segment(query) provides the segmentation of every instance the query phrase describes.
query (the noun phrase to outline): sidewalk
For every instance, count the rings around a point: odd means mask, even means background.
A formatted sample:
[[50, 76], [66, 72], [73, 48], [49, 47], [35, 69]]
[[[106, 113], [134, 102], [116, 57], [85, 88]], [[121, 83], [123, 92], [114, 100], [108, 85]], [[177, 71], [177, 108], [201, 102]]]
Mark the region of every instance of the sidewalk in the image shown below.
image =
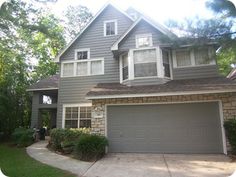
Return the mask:
[[79, 176], [81, 176], [94, 164], [91, 162], [85, 162], [73, 159], [69, 157], [64, 156], [54, 153], [50, 151], [46, 148], [48, 142], [46, 141], [40, 141], [28, 147], [27, 146], [26, 152], [27, 150], [28, 155], [37, 160], [41, 162], [60, 169], [68, 171]]

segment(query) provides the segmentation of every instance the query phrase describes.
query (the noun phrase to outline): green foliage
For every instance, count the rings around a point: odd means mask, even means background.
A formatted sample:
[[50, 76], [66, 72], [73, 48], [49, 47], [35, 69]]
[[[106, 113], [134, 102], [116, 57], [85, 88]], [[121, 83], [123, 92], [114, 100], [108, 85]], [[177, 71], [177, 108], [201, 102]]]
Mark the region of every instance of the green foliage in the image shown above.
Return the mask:
[[[36, 7], [28, 2], [24, 2], [20, 0], [11, 0], [3, 3], [0, 9], [0, 87], [0, 131], [9, 137], [16, 127], [29, 127], [30, 123], [31, 107], [31, 98], [30, 93], [25, 91], [29, 86], [29, 85], [49, 75], [55, 74], [58, 68], [56, 64], [52, 60], [61, 48], [62, 49], [65, 45], [65, 41], [63, 35], [63, 27], [59, 24], [60, 20], [49, 14], [41, 9]], [[37, 66], [33, 72], [29, 69], [33, 62], [38, 62]]]
[[100, 159], [105, 153], [105, 147], [108, 146], [108, 141], [104, 136], [96, 135], [82, 135], [76, 145], [76, 152], [80, 159], [83, 160], [88, 161], [92, 161]]
[[65, 18], [66, 16], [65, 23], [65, 32], [66, 38], [67, 40], [71, 40], [75, 38], [75, 37], [86, 25], [92, 18], [93, 17], [92, 14], [87, 7], [79, 5], [80, 6], [68, 6], [67, 10], [64, 12]]
[[91, 131], [88, 129], [83, 128], [79, 129], [61, 129], [57, 128], [59, 129], [52, 129], [50, 132], [50, 140], [49, 145], [53, 150], [58, 151], [62, 151], [63, 153], [63, 148], [66, 147], [70, 146], [74, 146], [76, 141], [78, 141], [81, 135], [83, 134], [87, 134]]
[[236, 154], [236, 119], [234, 118], [235, 119], [230, 119], [225, 121], [224, 123], [225, 131], [226, 129], [226, 134], [227, 136], [232, 149], [232, 153], [235, 154]]
[[73, 177], [77, 176], [65, 171], [41, 163], [35, 160], [29, 156], [26, 152], [25, 148], [18, 148], [10, 146], [6, 144], [0, 144], [0, 164], [2, 172], [7, 176], [12, 177]]
[[31, 129], [20, 128], [16, 128], [14, 132], [12, 134], [12, 139], [15, 145], [16, 145], [20, 147], [25, 147], [30, 145], [34, 142], [34, 138], [33, 137], [34, 131]]

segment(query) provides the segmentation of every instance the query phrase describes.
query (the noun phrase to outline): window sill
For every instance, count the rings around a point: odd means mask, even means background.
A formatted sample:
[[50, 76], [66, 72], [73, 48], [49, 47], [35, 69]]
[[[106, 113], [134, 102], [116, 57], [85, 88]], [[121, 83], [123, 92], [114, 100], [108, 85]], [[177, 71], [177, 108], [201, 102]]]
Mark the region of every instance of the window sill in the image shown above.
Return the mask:
[[212, 66], [217, 65], [215, 63], [213, 64], [206, 64], [198, 65], [184, 66], [174, 66], [173, 68], [175, 69], [188, 68], [203, 67], [208, 66]]

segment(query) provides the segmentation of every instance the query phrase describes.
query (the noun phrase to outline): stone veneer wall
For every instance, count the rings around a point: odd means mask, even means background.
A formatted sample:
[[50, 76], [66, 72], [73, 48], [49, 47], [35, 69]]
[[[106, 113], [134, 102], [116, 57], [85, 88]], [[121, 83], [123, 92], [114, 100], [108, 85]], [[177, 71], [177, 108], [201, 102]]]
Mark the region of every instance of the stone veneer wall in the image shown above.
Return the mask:
[[[131, 103], [129, 104], [136, 103], [155, 103], [182, 102], [203, 101], [209, 101], [211, 100], [216, 101], [221, 100], [223, 109], [223, 114], [224, 120], [232, 118], [236, 115], [236, 94], [235, 92], [233, 93], [228, 93], [208, 94], [204, 94], [186, 95], [170, 96], [148, 97], [138, 97], [130, 98], [102, 99], [92, 100], [92, 118], [91, 122], [92, 132], [98, 134], [105, 135], [105, 126], [106, 106], [104, 105], [111, 104], [124, 104]], [[227, 147], [229, 148], [228, 144], [227, 142]]]

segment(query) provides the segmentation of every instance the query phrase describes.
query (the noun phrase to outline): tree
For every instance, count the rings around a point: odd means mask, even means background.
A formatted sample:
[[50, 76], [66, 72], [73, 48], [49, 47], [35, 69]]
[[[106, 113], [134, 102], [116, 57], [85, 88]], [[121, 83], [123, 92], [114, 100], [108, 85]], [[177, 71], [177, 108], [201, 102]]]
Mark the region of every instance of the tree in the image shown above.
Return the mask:
[[236, 17], [236, 9], [234, 3], [228, 0], [211, 0], [206, 2], [206, 6], [216, 13], [219, 14], [221, 14], [222, 17]]
[[[225, 0], [213, 0], [215, 1], [210, 1], [206, 3], [208, 7], [212, 9], [216, 9], [216, 11], [220, 15], [215, 17], [211, 19], [201, 19], [197, 17], [190, 19], [186, 19], [182, 22], [178, 22], [170, 20], [166, 23], [173, 31], [177, 31], [180, 36], [182, 37], [180, 41], [174, 41], [174, 43], [190, 43], [198, 45], [203, 45], [209, 42], [217, 42], [220, 48], [217, 53], [217, 59], [220, 73], [226, 76], [231, 70], [231, 65], [236, 63], [236, 46], [235, 33], [236, 33], [233, 29], [235, 28], [235, 23], [234, 12], [233, 8], [229, 4], [233, 5], [229, 1]], [[226, 3], [226, 5], [222, 5], [222, 1]]]
[[69, 6], [65, 12], [64, 13], [66, 18], [65, 21], [65, 29], [66, 39], [71, 40], [80, 32], [91, 19], [93, 17], [92, 14], [87, 7], [79, 5], [80, 6]]
[[[29, 92], [26, 92], [27, 87], [32, 83], [47, 75], [55, 74], [57, 67], [52, 61], [52, 60], [61, 48], [65, 46], [65, 41], [63, 37], [63, 28], [59, 25], [58, 20], [53, 16], [42, 11], [42, 9], [37, 9], [31, 4], [17, 0], [11, 0], [2, 4], [0, 11], [0, 132], [3, 132], [8, 135], [13, 131], [13, 129], [19, 126], [29, 126], [30, 119], [31, 103]], [[39, 64], [34, 73], [29, 72], [29, 63], [32, 59], [37, 60]]]

